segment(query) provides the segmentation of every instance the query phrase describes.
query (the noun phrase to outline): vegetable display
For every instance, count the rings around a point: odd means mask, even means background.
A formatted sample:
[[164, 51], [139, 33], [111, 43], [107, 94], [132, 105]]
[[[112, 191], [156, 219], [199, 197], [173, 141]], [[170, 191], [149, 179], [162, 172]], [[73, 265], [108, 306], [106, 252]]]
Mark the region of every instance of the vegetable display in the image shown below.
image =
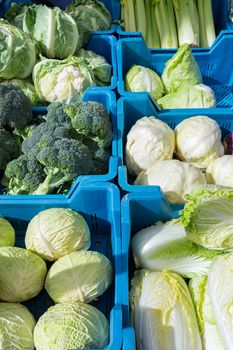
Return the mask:
[[[10, 244], [14, 243], [14, 226], [16, 230], [17, 240], [20, 236], [17, 224], [13, 222], [13, 226], [5, 218], [0, 218], [0, 266], [0, 350], [8, 348], [14, 350], [21, 349], [28, 350], [61, 349], [59, 350], [101, 348], [109, 344], [109, 322], [105, 315], [95, 307], [88, 304], [101, 296], [109, 287], [113, 279], [113, 268], [109, 259], [104, 255], [95, 251], [87, 251], [91, 245], [90, 231], [85, 218], [79, 213], [71, 209], [59, 207], [47, 209], [34, 216], [28, 224], [25, 239], [26, 248], [10, 247], [6, 237], [11, 240]], [[26, 307], [18, 303], [30, 301]], [[41, 313], [35, 305], [39, 305], [44, 314], [37, 315]], [[45, 289], [52, 299], [45, 297]], [[48, 264], [43, 260], [50, 260]], [[58, 304], [53, 305], [52, 301]]]
[[[3, 137], [0, 142], [0, 147], [3, 151], [0, 157], [0, 171], [5, 172], [1, 182], [6, 189], [7, 194], [33, 194], [66, 193], [79, 175], [102, 174], [108, 172], [108, 162], [111, 155], [110, 148], [113, 136], [110, 118], [104, 106], [97, 102], [84, 102], [76, 101], [68, 104], [60, 103], [49, 104], [47, 115], [39, 117], [35, 120], [32, 119], [32, 113], [29, 101], [20, 89], [10, 84], [0, 84], [0, 100], [5, 101], [0, 108], [0, 133]], [[1, 126], [11, 130], [11, 132], [2, 130]], [[10, 101], [15, 94], [14, 103]]]
[[222, 141], [222, 131], [218, 123], [212, 118], [205, 116], [194, 116], [186, 118], [175, 127], [174, 131], [163, 121], [151, 116], [150, 117], [144, 116], [135, 123], [128, 133], [125, 148], [125, 162], [129, 174], [136, 177], [134, 185], [151, 185], [160, 187], [168, 201], [173, 204], [184, 203], [189, 200], [188, 195], [192, 194], [196, 187], [201, 185], [210, 184], [232, 186], [232, 169], [233, 155], [224, 155], [225, 150]]
[[199, 67], [188, 44], [183, 44], [178, 50], [171, 59], [166, 62], [161, 78], [159, 76], [154, 70], [141, 66], [135, 65], [131, 67], [125, 76], [125, 90], [131, 92], [148, 92], [153, 100], [158, 104], [161, 109], [188, 108], [210, 108], [215, 107], [216, 103], [214, 92], [211, 88], [203, 84], [202, 77]]
[[188, 44], [194, 47], [210, 47], [214, 41], [216, 37], [213, 15], [212, 0], [166, 0], [162, 1], [158, 0], [121, 0], [121, 22], [125, 30], [131, 32], [140, 31], [147, 43], [148, 47], [153, 48], [176, 48], [184, 44]]

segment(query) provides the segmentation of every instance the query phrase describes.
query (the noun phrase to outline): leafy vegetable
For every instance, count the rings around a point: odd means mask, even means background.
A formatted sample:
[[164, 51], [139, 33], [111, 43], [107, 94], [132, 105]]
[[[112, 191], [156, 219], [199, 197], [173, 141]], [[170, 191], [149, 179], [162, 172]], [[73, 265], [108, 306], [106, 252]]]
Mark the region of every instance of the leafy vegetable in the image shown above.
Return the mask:
[[28, 79], [20, 80], [22, 79], [10, 79], [12, 80], [4, 81], [2, 82], [12, 84], [19, 87], [24, 93], [28, 98], [32, 106], [44, 105], [45, 103], [45, 101], [40, 98], [37, 94], [34, 86], [32, 82]]
[[228, 251], [233, 249], [233, 236], [232, 232], [233, 218], [233, 189], [219, 186], [212, 186], [210, 187], [204, 187], [198, 190], [191, 195], [187, 196], [188, 202], [181, 213], [181, 221], [185, 229], [187, 235], [189, 239], [198, 244], [209, 249], [221, 250]]
[[36, 61], [36, 53], [34, 44], [28, 35], [24, 33], [19, 29], [10, 24], [4, 20], [0, 19], [0, 43], [1, 41], [0, 50], [0, 80], [16, 78], [23, 79], [27, 77], [31, 74]]
[[163, 109], [169, 109], [192, 108], [216, 108], [216, 103], [215, 94], [211, 88], [203, 84], [198, 84], [200, 85], [188, 86], [183, 88], [179, 88], [176, 92], [170, 93], [164, 96], [157, 100], [158, 105]]
[[206, 116], [195, 116], [183, 120], [180, 124], [177, 125], [175, 129], [176, 143], [176, 153], [179, 158], [180, 159], [190, 163], [200, 168], [205, 169], [209, 164], [213, 160], [220, 157], [224, 154], [224, 148], [221, 142], [221, 129], [216, 121]]
[[146, 270], [135, 271], [131, 284], [130, 297], [132, 323], [135, 327], [137, 347], [138, 350], [164, 349], [191, 350], [201, 350], [202, 346], [194, 309], [188, 289], [184, 280], [177, 274], [169, 272], [154, 272]]
[[169, 270], [180, 274], [185, 277], [191, 278], [195, 276], [203, 275], [207, 275], [210, 267], [219, 253], [214, 251], [210, 251], [199, 246], [187, 239], [184, 229], [178, 220], [172, 220], [166, 223], [158, 222], [152, 226], [136, 233], [132, 239], [132, 249], [135, 263], [137, 267], [158, 271]]
[[96, 86], [94, 75], [91, 70], [87, 65], [85, 59], [79, 57], [71, 56], [63, 61], [45, 59], [35, 65], [33, 72], [33, 79], [36, 91], [40, 98], [50, 102], [64, 102], [69, 103], [73, 98], [80, 99], [87, 88], [90, 87]]
[[208, 183], [213, 184], [214, 184], [233, 187], [233, 156], [231, 155], [225, 155], [212, 161], [208, 166], [206, 170], [206, 175]]
[[195, 167], [190, 164], [183, 162], [173, 159], [175, 160], [165, 160], [157, 162], [149, 168], [139, 174], [135, 182], [136, 185], [149, 185], [160, 186], [165, 196], [170, 203], [185, 203], [187, 200], [186, 195], [191, 193], [197, 185], [202, 185], [206, 184], [206, 179], [203, 173], [199, 169]]
[[0, 218], [0, 247], [14, 246], [15, 242], [15, 231], [12, 225], [5, 219], [1, 217]]
[[60, 302], [73, 302], [78, 301], [88, 303], [96, 299], [103, 294], [110, 284], [112, 279], [112, 267], [110, 261], [103, 255], [97, 252], [91, 251], [82, 251], [78, 252], [74, 252], [66, 255], [53, 264], [49, 271], [45, 283], [45, 288], [50, 296], [56, 303]]
[[149, 169], [155, 163], [159, 160], [171, 159], [174, 151], [175, 145], [174, 131], [166, 124], [152, 116], [150, 117], [144, 117], [138, 120], [134, 125], [129, 132], [127, 136], [127, 141], [125, 151], [125, 155], [127, 168], [130, 174], [137, 175], [143, 170]]
[[233, 300], [232, 290], [233, 286], [232, 284], [233, 256], [232, 254], [228, 254], [220, 257], [216, 260], [211, 269], [209, 273], [208, 284], [208, 292], [215, 317], [220, 333], [223, 343], [223, 348], [228, 350], [232, 349], [233, 343], [232, 318], [231, 308]]
[[181, 87], [183, 88], [191, 85], [202, 84], [202, 78], [200, 70], [198, 65], [195, 60], [196, 59], [192, 56], [192, 52], [188, 44], [185, 44], [180, 47], [176, 53], [171, 59], [166, 62], [166, 65], [162, 75], [162, 80], [164, 84], [167, 93], [176, 92]]
[[111, 15], [102, 2], [95, 0], [72, 0], [72, 3], [66, 8], [66, 12], [70, 14], [74, 18], [83, 42], [85, 44], [88, 40], [91, 32], [95, 31], [106, 30], [110, 29], [111, 25]]
[[44, 261], [38, 256], [27, 250], [22, 248], [12, 247], [1, 247], [0, 250], [0, 300], [10, 302], [21, 302], [29, 299], [39, 294], [39, 293], [43, 287], [44, 281], [47, 271], [46, 265]]
[[73, 251], [80, 250], [87, 250], [90, 246], [90, 232], [87, 224], [84, 218], [78, 213], [70, 209], [60, 208], [52, 208], [43, 211], [36, 215], [30, 222], [26, 231], [25, 242], [27, 248], [47, 260], [52, 261], [56, 260]]
[[10, 84], [2, 83], [0, 86], [0, 127], [9, 127], [13, 129], [16, 128], [23, 128], [27, 126], [31, 122], [32, 118], [32, 111], [29, 99], [26, 96], [19, 88]]
[[29, 350], [34, 350], [33, 336], [33, 332], [35, 324], [34, 318], [25, 306], [19, 304], [9, 303], [5, 303], [1, 302], [0, 305], [0, 349], [7, 349], [16, 350], [20, 349]]
[[65, 348], [74, 349], [101, 348], [108, 344], [109, 336], [109, 325], [107, 320], [103, 314], [96, 308], [90, 305], [82, 303], [76, 303], [67, 303], [57, 304], [49, 308], [47, 312], [42, 315], [36, 325], [34, 332], [34, 342], [37, 350], [45, 350], [43, 349], [52, 350], [64, 350]]
[[0, 128], [0, 170], [5, 170], [7, 163], [18, 156], [20, 151], [15, 139], [13, 137], [11, 133], [7, 131], [3, 128]]
[[213, 312], [209, 296], [207, 291], [207, 287], [208, 277], [206, 276], [199, 276], [190, 280], [189, 284], [189, 288], [192, 296], [196, 312], [200, 332], [202, 339], [203, 349], [208, 350], [223, 350], [225, 349], [220, 335], [215, 316]]
[[73, 18], [68, 14], [57, 7], [52, 8], [42, 5], [33, 4], [29, 6], [22, 6], [21, 10], [12, 23], [30, 35], [37, 44], [40, 53], [48, 58], [56, 58], [63, 59], [75, 53], [76, 49], [80, 48], [82, 44], [76, 24]]
[[142, 66], [136, 65], [135, 65], [131, 67], [131, 68], [127, 73], [125, 78], [126, 90], [126, 91], [133, 92], [146, 92], [150, 93], [151, 97], [155, 100], [159, 99], [164, 93], [164, 87], [162, 82], [160, 78], [157, 73], [150, 69]]

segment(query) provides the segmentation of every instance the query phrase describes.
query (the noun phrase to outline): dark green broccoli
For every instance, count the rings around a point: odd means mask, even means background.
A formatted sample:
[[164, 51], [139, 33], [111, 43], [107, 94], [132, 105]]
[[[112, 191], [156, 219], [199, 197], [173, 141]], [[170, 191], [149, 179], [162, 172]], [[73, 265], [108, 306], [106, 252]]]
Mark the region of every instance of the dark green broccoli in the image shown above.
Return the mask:
[[17, 87], [11, 84], [5, 83], [1, 83], [0, 86], [0, 127], [9, 127], [13, 129], [16, 128], [24, 128], [29, 124], [32, 119], [32, 108], [29, 100], [19, 87]]
[[71, 120], [73, 126], [78, 133], [96, 142], [99, 148], [105, 148], [111, 145], [112, 137], [112, 131], [111, 124], [108, 113], [103, 105], [97, 102], [74, 102], [64, 107], [64, 110]]
[[37, 190], [33, 193], [38, 194], [44, 194], [49, 193], [58, 192], [60, 187], [67, 183], [71, 185], [76, 178], [81, 175], [86, 175], [95, 173], [96, 171], [92, 158], [91, 154], [87, 147], [80, 142], [76, 140], [63, 138], [57, 140], [51, 145], [42, 149], [37, 155], [37, 160], [44, 166], [44, 170], [47, 176], [43, 183], [41, 183]]
[[0, 128], [0, 170], [5, 170], [7, 163], [8, 163], [13, 159], [17, 158], [19, 156], [20, 152], [19, 148], [16, 141], [15, 140], [11, 134], [11, 133], [2, 128]]
[[63, 124], [68, 124], [71, 128], [71, 120], [67, 115], [64, 110], [64, 109], [66, 105], [64, 103], [54, 102], [56, 103], [51, 103], [48, 107], [48, 111], [46, 116], [44, 116], [44, 119], [48, 122], [54, 124], [54, 123]]
[[31, 156], [21, 155], [21, 156], [7, 164], [6, 170], [5, 171], [5, 175], [4, 184], [7, 185], [7, 194], [32, 194], [39, 186], [44, 180], [46, 176], [43, 166], [37, 161], [35, 157]]

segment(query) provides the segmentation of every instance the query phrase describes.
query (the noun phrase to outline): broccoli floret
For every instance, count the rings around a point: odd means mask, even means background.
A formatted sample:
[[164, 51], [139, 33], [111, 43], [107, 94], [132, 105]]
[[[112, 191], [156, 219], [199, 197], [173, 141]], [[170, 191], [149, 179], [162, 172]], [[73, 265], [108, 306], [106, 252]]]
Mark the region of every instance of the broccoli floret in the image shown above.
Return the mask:
[[32, 153], [36, 156], [39, 151], [46, 147], [53, 146], [54, 142], [59, 139], [71, 137], [72, 133], [72, 129], [69, 125], [65, 124], [60, 125], [58, 124], [54, 124], [46, 122], [43, 122], [34, 129], [32, 135], [24, 140], [22, 144], [22, 150], [24, 154]]
[[22, 155], [16, 159], [11, 161], [7, 166], [5, 172], [5, 177], [4, 182], [7, 182], [8, 194], [32, 194], [39, 186], [44, 180], [46, 176], [43, 166], [37, 161], [35, 157], [31, 156]]
[[86, 175], [95, 173], [96, 171], [92, 158], [91, 154], [87, 147], [80, 142], [76, 140], [63, 138], [55, 141], [53, 145], [48, 147], [44, 147], [37, 155], [37, 160], [44, 166], [44, 170], [47, 176], [45, 180], [38, 188], [34, 193], [37, 194], [45, 194], [49, 193], [58, 192], [60, 187], [67, 183], [71, 185], [74, 180], [80, 175]]
[[97, 143], [99, 148], [104, 148], [110, 146], [112, 139], [112, 133], [111, 124], [108, 113], [103, 105], [97, 102], [74, 102], [64, 107], [64, 110], [71, 120], [73, 126], [79, 134], [83, 135], [87, 138], [91, 139]]
[[19, 148], [16, 141], [12, 136], [11, 133], [2, 128], [0, 128], [0, 170], [5, 170], [7, 163], [11, 161], [13, 159], [18, 157], [20, 152]]
[[24, 128], [29, 124], [32, 119], [32, 108], [29, 100], [19, 87], [17, 87], [11, 84], [5, 83], [1, 83], [0, 86], [0, 127], [9, 127], [14, 128]]
[[56, 103], [51, 103], [48, 107], [48, 111], [46, 116], [44, 116], [44, 119], [48, 122], [54, 124], [68, 124], [71, 128], [71, 121], [69, 117], [67, 115], [64, 110], [64, 107], [67, 106], [63, 103], [55, 102]]

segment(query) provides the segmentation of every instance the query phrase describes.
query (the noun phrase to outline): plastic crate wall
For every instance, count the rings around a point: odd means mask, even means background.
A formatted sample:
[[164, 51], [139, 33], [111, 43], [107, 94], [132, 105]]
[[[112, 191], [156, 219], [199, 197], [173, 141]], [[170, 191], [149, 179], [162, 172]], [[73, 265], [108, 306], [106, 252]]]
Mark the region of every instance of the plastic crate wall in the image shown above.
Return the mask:
[[[117, 166], [118, 162], [117, 151], [117, 131], [116, 108], [116, 97], [114, 92], [105, 90], [101, 91], [96, 89], [88, 89], [84, 95], [83, 98], [84, 101], [95, 101], [103, 104], [108, 112], [110, 116], [112, 124], [113, 132], [112, 150], [111, 156], [109, 160], [108, 173], [101, 175], [86, 175], [78, 176], [71, 188], [67, 194], [59, 194], [37, 195], [0, 195], [0, 200], [12, 200], [12, 198], [22, 200], [32, 200], [36, 198], [45, 200], [53, 198], [56, 199], [66, 199], [70, 198], [75, 191], [79, 184], [83, 182], [109, 181], [113, 181], [117, 174]], [[35, 118], [39, 115], [43, 115], [47, 113], [47, 107], [33, 107], [33, 114]]]
[[[107, 350], [117, 350], [121, 348], [122, 338], [122, 334], [121, 285], [121, 245], [120, 222], [120, 200], [118, 188], [114, 184], [100, 183], [80, 185], [74, 196], [68, 201], [60, 199], [54, 200], [36, 200], [26, 201], [18, 200], [0, 201], [0, 215], [8, 219], [14, 226], [16, 233], [16, 246], [24, 247], [24, 239], [28, 221], [40, 212], [49, 208], [55, 207], [70, 208], [78, 212], [83, 215], [88, 224], [91, 234], [91, 246], [90, 250], [95, 250], [107, 256], [112, 262], [114, 273], [112, 286], [96, 301], [90, 304], [96, 307], [104, 313], [110, 322], [110, 338], [109, 345], [103, 348]], [[53, 303], [44, 289], [38, 296], [30, 300], [25, 303], [37, 320]]]
[[131, 94], [130, 96], [123, 97], [118, 100], [117, 107], [118, 139], [118, 155], [119, 159], [118, 176], [119, 186], [126, 192], [160, 192], [160, 187], [156, 186], [133, 185], [135, 178], [128, 175], [124, 160], [124, 150], [125, 148], [127, 135], [131, 128], [136, 122], [138, 120], [145, 116], [154, 116], [166, 123], [173, 129], [183, 120], [192, 116], [199, 115], [206, 115], [218, 122], [221, 128], [222, 134], [222, 139], [224, 139], [226, 135], [233, 131], [233, 111], [226, 109], [190, 109], [182, 110], [162, 111], [158, 113], [152, 101], [148, 95], [143, 94], [139, 95]]
[[[233, 31], [233, 23], [230, 21], [229, 16], [229, 0], [212, 0], [213, 15], [214, 19], [216, 34], [216, 38], [211, 47], [215, 45], [218, 40], [222, 30], [229, 30]], [[142, 37], [142, 36], [141, 32], [126, 32], [119, 24], [117, 27], [117, 33], [119, 38], [134, 37]], [[201, 51], [206, 50], [205, 48], [195, 48], [194, 51]], [[167, 49], [160, 49], [161, 52]]]
[[[193, 54], [200, 68], [203, 78], [203, 83], [209, 86], [214, 90], [217, 102], [217, 108], [232, 108], [233, 104], [233, 65], [232, 61], [233, 51], [233, 32], [229, 32], [221, 35], [215, 45], [212, 49], [199, 52], [193, 50]], [[175, 51], [173, 50], [167, 50], [161, 54], [161, 50], [156, 50], [150, 51], [142, 38], [129, 38], [119, 40], [117, 44], [118, 72], [118, 92], [122, 95], [128, 96], [143, 93], [133, 93], [125, 91], [124, 81], [124, 77], [132, 65], [141, 65], [153, 69], [161, 76], [165, 67], [165, 63], [172, 57]]]
[[167, 202], [161, 196], [156, 193], [140, 192], [142, 193], [131, 193], [122, 198], [121, 207], [122, 239], [122, 268], [123, 274], [122, 279], [122, 283], [124, 287], [122, 290], [123, 323], [124, 330], [123, 333], [123, 350], [136, 350], [134, 334], [134, 330], [131, 326], [130, 318], [129, 295], [130, 281], [133, 275], [134, 269], [134, 262], [131, 253], [130, 242], [133, 235], [140, 230], [150, 226], [158, 221], [166, 221], [177, 216], [177, 212], [173, 211]]

